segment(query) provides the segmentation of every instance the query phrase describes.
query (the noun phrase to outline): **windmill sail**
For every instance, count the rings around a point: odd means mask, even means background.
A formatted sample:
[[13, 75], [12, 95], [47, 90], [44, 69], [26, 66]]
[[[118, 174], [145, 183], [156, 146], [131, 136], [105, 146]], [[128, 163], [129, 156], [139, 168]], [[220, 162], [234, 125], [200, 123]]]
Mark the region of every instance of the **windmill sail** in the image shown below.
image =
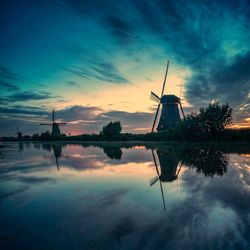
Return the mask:
[[161, 99], [160, 98], [160, 97], [153, 92], [151, 90], [151, 95], [150, 96], [151, 100], [155, 101], [155, 102], [159, 103]]
[[157, 108], [153, 124], [151, 132], [155, 131], [154, 130], [155, 125], [158, 115], [161, 103], [161, 99], [163, 95], [165, 88], [167, 75], [168, 73], [169, 63], [169, 59], [167, 62], [167, 66], [164, 79], [163, 84], [162, 90], [160, 98], [155, 94], [152, 92], [150, 93], [153, 93], [156, 98], [157, 96], [160, 100], [160, 101]]

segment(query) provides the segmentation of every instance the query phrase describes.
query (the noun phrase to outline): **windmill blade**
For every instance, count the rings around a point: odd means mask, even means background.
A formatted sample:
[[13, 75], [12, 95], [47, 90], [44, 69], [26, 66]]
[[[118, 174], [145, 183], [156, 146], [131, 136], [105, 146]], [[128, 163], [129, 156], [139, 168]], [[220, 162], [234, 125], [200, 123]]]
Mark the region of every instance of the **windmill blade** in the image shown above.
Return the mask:
[[182, 106], [181, 101], [179, 102], [181, 110], [184, 120], [185, 122], [186, 120], [186, 119]]
[[[162, 90], [160, 98], [160, 101], [162, 97], [164, 92], [166, 81], [167, 76], [168, 72], [169, 65], [169, 61], [168, 59], [167, 66], [164, 79]], [[153, 124], [151, 132], [155, 131], [154, 130], [155, 125], [158, 115], [160, 107], [161, 101], [158, 105], [156, 113]]]
[[152, 151], [153, 159], [154, 161], [157, 173], [160, 184], [160, 186], [162, 198], [164, 210], [166, 210], [166, 207], [164, 194], [163, 190], [162, 183], [159, 177], [159, 172], [157, 164], [155, 155], [153, 149]]
[[40, 125], [54, 125], [51, 123], [40, 123]]
[[168, 72], [169, 64], [169, 59], [167, 62], [167, 66], [164, 79], [162, 90], [160, 99], [161, 98], [162, 98], [164, 92], [166, 81], [167, 76]]
[[57, 171], [59, 171], [59, 167], [58, 158], [57, 157], [55, 158], [56, 160]]
[[150, 96], [151, 100], [155, 101], [155, 102], [159, 103], [161, 99], [160, 98], [160, 97], [153, 92], [151, 90], [151, 95]]
[[55, 120], [55, 113], [53, 109], [52, 114], [52, 121], [54, 124]]
[[155, 176], [155, 177], [149, 180], [150, 186], [152, 186], [159, 180], [159, 176]]
[[179, 174], [183, 164], [183, 162], [181, 162], [180, 166], [176, 175], [178, 177]]
[[160, 186], [162, 198], [164, 210], [166, 210], [166, 207], [164, 194], [161, 180], [160, 182]]
[[152, 153], [153, 159], [156, 169], [158, 177], [159, 177], [159, 172], [157, 164], [155, 155], [153, 150], [152, 148]]
[[158, 115], [161, 103], [159, 103], [157, 109], [154, 120], [151, 132], [155, 131], [154, 130], [155, 125]]

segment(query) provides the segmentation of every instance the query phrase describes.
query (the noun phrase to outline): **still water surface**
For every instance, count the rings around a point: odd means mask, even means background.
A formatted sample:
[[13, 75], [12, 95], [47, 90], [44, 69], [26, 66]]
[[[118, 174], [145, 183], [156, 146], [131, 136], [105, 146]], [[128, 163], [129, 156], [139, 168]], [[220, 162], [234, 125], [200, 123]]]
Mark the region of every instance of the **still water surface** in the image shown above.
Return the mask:
[[136, 145], [112, 143], [91, 145], [87, 144], [41, 143], [11, 143], [0, 149], [0, 249], [151, 249], [250, 249], [250, 145], [224, 145], [219, 147], [189, 144], [158, 144]]

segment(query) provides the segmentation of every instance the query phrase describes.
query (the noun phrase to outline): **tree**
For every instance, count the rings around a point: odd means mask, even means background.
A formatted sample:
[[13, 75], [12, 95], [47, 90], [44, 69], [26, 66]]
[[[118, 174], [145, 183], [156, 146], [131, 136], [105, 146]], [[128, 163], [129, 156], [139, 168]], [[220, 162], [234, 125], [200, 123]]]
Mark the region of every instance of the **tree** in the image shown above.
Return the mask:
[[50, 132], [48, 131], [44, 132], [42, 132], [40, 136], [41, 140], [50, 140], [51, 136]]
[[38, 133], [36, 133], [32, 135], [32, 140], [35, 141], [40, 139], [40, 137]]
[[107, 125], [103, 127], [101, 132], [99, 133], [102, 135], [106, 137], [113, 137], [120, 134], [122, 130], [122, 129], [120, 121], [115, 121], [117, 122], [111, 122], [107, 124]]
[[208, 107], [206, 108], [201, 108], [200, 111], [199, 118], [201, 125], [202, 129], [206, 132], [217, 133], [222, 131], [228, 126], [232, 123], [232, 110], [229, 106], [228, 104], [227, 104], [220, 106], [218, 101], [214, 103], [210, 103]]
[[192, 113], [186, 117], [186, 120], [181, 124], [182, 128], [186, 134], [190, 137], [198, 137], [205, 134], [209, 134], [213, 135], [221, 133], [227, 127], [232, 123], [232, 110], [229, 106], [228, 104], [222, 105], [220, 107], [219, 102], [213, 102], [215, 103], [211, 103], [205, 108], [201, 108], [198, 113]]

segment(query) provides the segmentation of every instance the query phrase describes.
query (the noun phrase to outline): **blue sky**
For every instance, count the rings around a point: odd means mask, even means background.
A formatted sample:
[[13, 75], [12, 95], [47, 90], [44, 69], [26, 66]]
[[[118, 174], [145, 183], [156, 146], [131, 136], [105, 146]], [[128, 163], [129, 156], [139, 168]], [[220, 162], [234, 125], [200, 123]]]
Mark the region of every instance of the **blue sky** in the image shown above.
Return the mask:
[[143, 132], [150, 130], [155, 106], [149, 98], [150, 91], [160, 92], [167, 60], [170, 59], [170, 67], [166, 89], [166, 93], [172, 93], [179, 95], [179, 83], [183, 84], [184, 107], [186, 112], [196, 110], [214, 100], [218, 100], [222, 103], [228, 102], [234, 109], [234, 124], [238, 126], [250, 126], [250, 48], [250, 1], [165, 1], [161, 0], [151, 1], [134, 0], [112, 1], [84, 1], [78, 0], [32, 1], [25, 0], [21, 1], [9, 1], [1, 4], [0, 77], [1, 93], [2, 97], [0, 103], [1, 135], [13, 135], [17, 126], [25, 133], [30, 134], [46, 130], [38, 124], [51, 118], [51, 110], [55, 107], [57, 118], [69, 122], [63, 130], [67, 132], [78, 133], [98, 132], [104, 124], [112, 120], [122, 120], [124, 131]]

